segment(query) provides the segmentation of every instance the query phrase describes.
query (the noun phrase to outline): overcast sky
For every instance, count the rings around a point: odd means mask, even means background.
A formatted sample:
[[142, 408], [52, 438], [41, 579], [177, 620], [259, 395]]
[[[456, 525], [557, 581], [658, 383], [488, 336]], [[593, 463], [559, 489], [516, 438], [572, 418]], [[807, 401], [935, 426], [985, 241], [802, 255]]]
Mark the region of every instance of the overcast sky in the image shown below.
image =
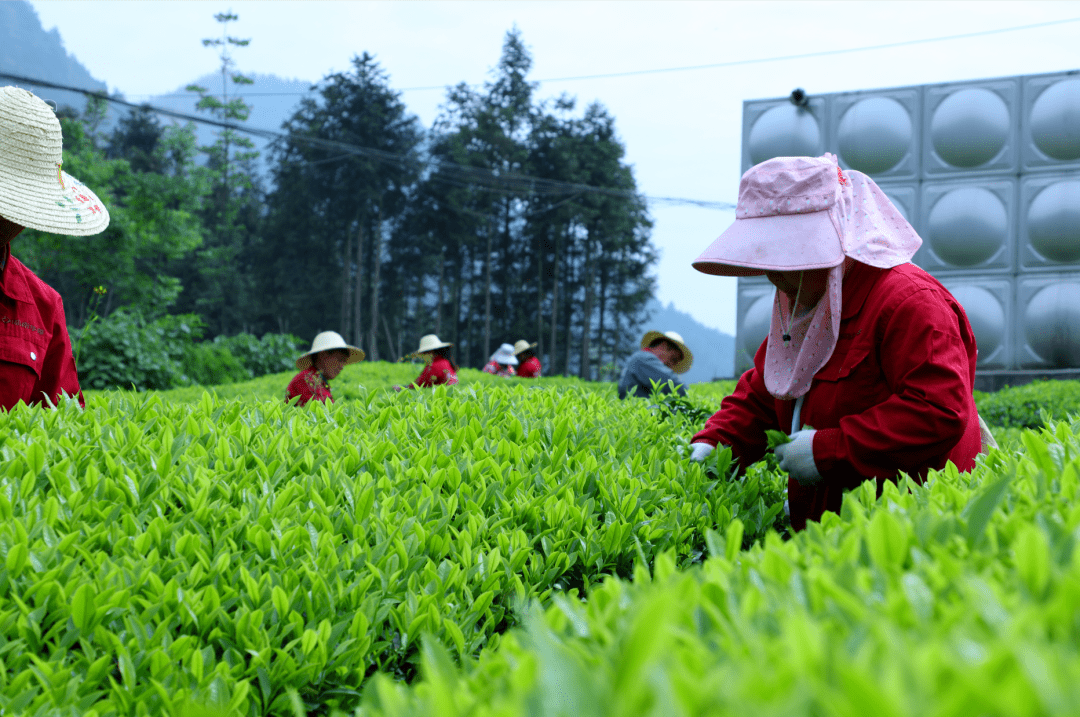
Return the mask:
[[[231, 8], [239, 17], [230, 34], [253, 41], [235, 54], [239, 70], [315, 82], [330, 72], [347, 70], [351, 57], [366, 50], [377, 57], [410, 109], [429, 128], [445, 95], [441, 90], [407, 89], [485, 81], [498, 58], [505, 32], [516, 23], [534, 56], [533, 80], [703, 65], [963, 34], [1080, 17], [1080, 2], [618, 2], [309, 2], [39, 1], [32, 2], [47, 30], [56, 26], [67, 48], [96, 77], [134, 101], [171, 91], [216, 68], [217, 58], [199, 40], [221, 34], [213, 15]], [[611, 78], [542, 82], [538, 96], [576, 95], [581, 107], [595, 99], [607, 106], [615, 117], [640, 189], [650, 195], [735, 202], [739, 183], [742, 101], [784, 96], [797, 86], [812, 94], [1080, 69], [1080, 21], [1049, 27], [814, 58]], [[663, 255], [656, 268], [659, 299], [689, 313], [706, 325], [735, 334], [735, 280], [697, 274], [689, 264], [734, 218], [734, 212], [655, 204], [653, 240]]]

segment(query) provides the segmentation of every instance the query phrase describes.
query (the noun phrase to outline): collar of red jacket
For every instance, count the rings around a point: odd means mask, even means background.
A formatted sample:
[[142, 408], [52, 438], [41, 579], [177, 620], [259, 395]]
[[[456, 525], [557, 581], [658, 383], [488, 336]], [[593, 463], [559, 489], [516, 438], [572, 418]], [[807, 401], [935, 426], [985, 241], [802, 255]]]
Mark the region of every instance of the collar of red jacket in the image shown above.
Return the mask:
[[881, 269], [856, 261], [848, 271], [844, 278], [842, 286], [842, 297], [841, 320], [848, 319], [858, 314], [879, 277], [889, 269]]
[[10, 253], [10, 245], [6, 245], [3, 252], [3, 267], [0, 271], [0, 292], [12, 299], [26, 303], [33, 303], [33, 299], [25, 277], [16, 265], [22, 266]]

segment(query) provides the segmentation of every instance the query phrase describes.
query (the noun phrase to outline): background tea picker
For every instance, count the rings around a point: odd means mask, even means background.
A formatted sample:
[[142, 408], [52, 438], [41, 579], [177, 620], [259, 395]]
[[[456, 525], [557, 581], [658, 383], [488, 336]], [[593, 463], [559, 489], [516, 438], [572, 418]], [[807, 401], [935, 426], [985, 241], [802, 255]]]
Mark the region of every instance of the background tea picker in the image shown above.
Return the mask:
[[297, 405], [303, 406], [312, 399], [324, 402], [328, 400], [332, 403], [333, 399], [329, 383], [342, 371], [345, 365], [360, 362], [366, 357], [361, 349], [347, 344], [341, 335], [333, 331], [320, 332], [314, 339], [311, 349], [296, 360], [296, 365], [300, 372], [290, 381], [286, 393], [286, 401], [297, 399]]

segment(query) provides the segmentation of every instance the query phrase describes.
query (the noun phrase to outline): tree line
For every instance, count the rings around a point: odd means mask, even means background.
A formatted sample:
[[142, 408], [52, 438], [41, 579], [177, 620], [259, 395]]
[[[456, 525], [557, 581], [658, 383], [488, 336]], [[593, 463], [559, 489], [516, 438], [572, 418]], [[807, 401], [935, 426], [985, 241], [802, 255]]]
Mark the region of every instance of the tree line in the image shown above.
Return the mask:
[[[413, 350], [420, 335], [433, 332], [456, 344], [455, 357], [461, 365], [479, 366], [500, 343], [523, 338], [538, 342], [546, 372], [605, 379], [629, 347], [655, 284], [648, 271], [657, 258], [649, 239], [651, 222], [609, 111], [597, 102], [578, 112], [573, 97], [539, 101], [528, 75], [533, 61], [517, 29], [508, 32], [492, 79], [479, 88], [461, 84], [449, 90], [434, 125], [426, 131], [408, 109], [375, 58], [366, 53], [354, 58], [349, 71], [327, 75], [298, 106], [271, 149], [271, 177], [260, 180], [251, 143], [231, 128], [222, 130], [213, 145], [199, 147], [191, 124], [163, 123], [149, 106], [127, 114], [109, 134], [101, 131], [105, 100], [92, 98], [84, 112], [60, 111], [65, 137], [65, 167], [108, 201], [113, 223], [99, 239], [76, 240], [27, 231], [15, 253], [62, 294], [72, 326], [127, 305], [149, 315], [197, 313], [211, 335], [294, 333], [306, 339], [323, 330], [336, 330], [375, 359], [394, 360]], [[199, 108], [220, 119], [245, 120], [249, 109], [239, 96], [216, 98], [194, 86], [203, 95]], [[221, 69], [238, 85], [246, 79], [234, 70], [225, 44]], [[94, 291], [98, 285], [108, 289], [103, 301]]]

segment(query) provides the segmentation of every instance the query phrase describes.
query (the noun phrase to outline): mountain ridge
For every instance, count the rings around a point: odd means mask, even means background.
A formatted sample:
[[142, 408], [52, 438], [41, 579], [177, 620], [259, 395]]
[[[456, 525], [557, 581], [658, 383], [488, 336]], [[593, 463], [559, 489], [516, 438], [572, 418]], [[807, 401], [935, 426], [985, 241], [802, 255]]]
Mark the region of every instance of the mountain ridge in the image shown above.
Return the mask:
[[[107, 93], [109, 88], [105, 82], [95, 79], [85, 67], [74, 56], [67, 52], [57, 29], [45, 30], [35, 9], [25, 0], [0, 1], [0, 71], [98, 92]], [[85, 107], [86, 97], [80, 93], [43, 87], [27, 83], [19, 84], [41, 98], [56, 104], [56, 110], [68, 105], [81, 113]], [[13, 80], [0, 77], [0, 84], [13, 84]]]

